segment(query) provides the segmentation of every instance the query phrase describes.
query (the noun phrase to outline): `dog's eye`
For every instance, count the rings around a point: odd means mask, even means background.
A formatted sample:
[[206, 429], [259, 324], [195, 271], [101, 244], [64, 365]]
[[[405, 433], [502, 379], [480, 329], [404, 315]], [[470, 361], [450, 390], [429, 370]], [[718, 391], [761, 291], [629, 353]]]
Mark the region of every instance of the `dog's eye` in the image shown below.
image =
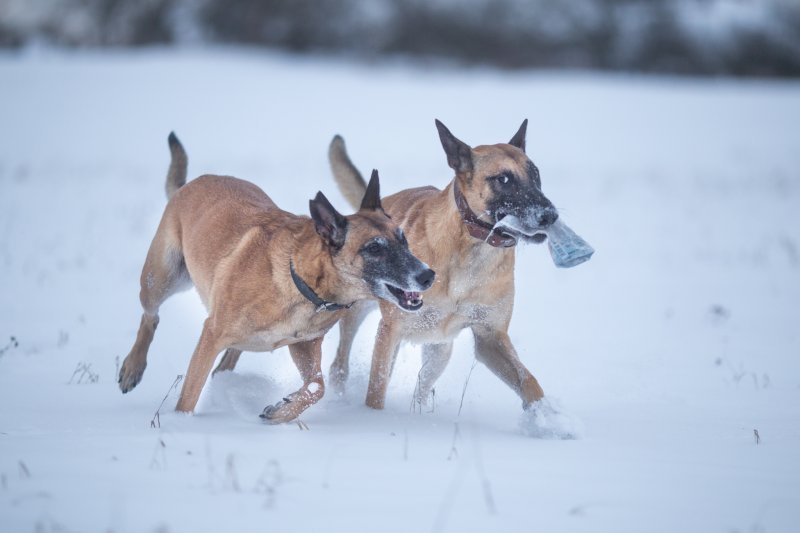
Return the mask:
[[373, 241], [364, 248], [366, 252], [371, 255], [382, 255], [384, 250], [384, 246], [380, 243], [376, 241]]
[[511, 179], [508, 175], [504, 174], [502, 175], [501, 175], [497, 178], [499, 182], [500, 183], [504, 185], [509, 183], [511, 180]]

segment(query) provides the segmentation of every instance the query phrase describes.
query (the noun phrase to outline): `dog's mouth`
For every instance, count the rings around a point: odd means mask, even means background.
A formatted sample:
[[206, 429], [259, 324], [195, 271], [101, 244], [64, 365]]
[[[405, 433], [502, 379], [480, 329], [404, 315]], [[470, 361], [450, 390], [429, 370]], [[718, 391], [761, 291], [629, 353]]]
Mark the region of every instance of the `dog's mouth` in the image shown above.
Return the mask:
[[542, 232], [543, 233], [538, 233], [529, 236], [525, 235], [521, 236], [522, 240], [526, 242], [532, 242], [536, 244], [540, 244], [544, 242], [547, 238], [546, 233]]
[[544, 228], [538, 227], [531, 227], [514, 215], [498, 214], [496, 220], [493, 230], [498, 233], [510, 235], [518, 240], [530, 243], [541, 244], [548, 238]]
[[385, 282], [385, 285], [389, 292], [396, 300], [397, 305], [403, 309], [409, 311], [417, 311], [422, 307], [423, 303], [422, 295], [418, 292], [406, 291]]

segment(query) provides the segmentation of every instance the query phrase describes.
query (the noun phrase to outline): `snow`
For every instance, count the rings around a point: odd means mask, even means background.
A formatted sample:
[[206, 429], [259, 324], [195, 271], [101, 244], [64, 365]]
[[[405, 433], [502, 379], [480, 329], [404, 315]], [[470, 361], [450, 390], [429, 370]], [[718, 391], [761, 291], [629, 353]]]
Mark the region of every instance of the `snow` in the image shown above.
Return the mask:
[[[1, 531], [197, 532], [202, 531], [513, 531], [790, 532], [800, 520], [800, 346], [797, 305], [800, 300], [800, 85], [796, 82], [701, 80], [569, 73], [429, 69], [401, 63], [379, 66], [266, 54], [247, 49], [221, 48], [196, 51], [30, 52], [0, 55], [0, 484]], [[519, 399], [481, 364], [474, 368], [470, 335], [461, 334], [430, 409], [415, 412], [412, 398], [421, 356], [416, 346], [402, 348], [383, 412], [363, 406], [377, 315], [371, 314], [355, 341], [350, 385], [344, 398], [328, 395], [300, 417], [303, 424], [264, 425], [257, 414], [301, 385], [287, 351], [243, 355], [238, 368], [209, 380], [195, 416], [174, 413], [176, 376], [184, 373], [206, 314], [194, 291], [166, 302], [142, 383], [124, 397], [116, 387], [116, 366], [132, 345], [139, 322], [138, 281], [141, 265], [163, 208], [168, 132], [176, 130], [188, 152], [190, 174], [225, 173], [255, 181], [286, 209], [301, 213], [319, 188], [343, 211], [346, 205], [327, 170], [327, 144], [335, 133], [344, 135], [352, 158], [362, 170], [380, 169], [384, 194], [415, 185], [444, 185], [451, 176], [432, 121], [438, 117], [460, 138], [471, 145], [506, 141], [528, 117], [528, 152], [541, 170], [545, 191], [576, 231], [598, 250], [591, 261], [572, 269], [555, 269], [545, 246], [525, 246], [517, 253], [515, 314], [509, 331], [521, 358], [542, 383], [552, 410], [523, 414]], [[339, 334], [332, 330], [323, 344], [323, 369], [333, 360]], [[548, 424], [578, 439], [539, 438]]]

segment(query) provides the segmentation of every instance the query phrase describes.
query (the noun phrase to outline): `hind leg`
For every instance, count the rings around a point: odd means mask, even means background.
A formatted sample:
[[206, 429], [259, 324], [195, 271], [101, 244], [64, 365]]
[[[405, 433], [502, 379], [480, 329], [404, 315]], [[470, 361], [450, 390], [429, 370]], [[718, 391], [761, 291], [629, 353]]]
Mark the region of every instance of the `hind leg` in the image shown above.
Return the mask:
[[219, 330], [214, 325], [219, 323], [210, 316], [205, 322], [198, 344], [192, 356], [183, 384], [181, 392], [176, 408], [180, 412], [193, 412], [196, 406], [205, 383], [210, 373], [217, 355], [224, 348], [225, 343]]
[[214, 370], [212, 374], [213, 378], [217, 373], [225, 371], [233, 371], [235, 368], [241, 355], [242, 351], [234, 348], [228, 348], [225, 352], [220, 362]]
[[155, 331], [159, 321], [158, 314], [149, 314], [145, 312], [142, 316], [136, 340], [130, 352], [123, 362], [118, 379], [118, 383], [122, 393], [126, 393], [133, 389], [141, 380], [146, 366], [146, 357], [148, 349], [153, 339]]
[[126, 393], [133, 389], [140, 381], [146, 366], [148, 350], [159, 322], [158, 311], [162, 303], [171, 295], [191, 285], [182, 254], [177, 246], [170, 246], [164, 234], [163, 223], [154, 239], [147, 256], [141, 277], [141, 285], [140, 300], [144, 311], [134, 345], [122, 364], [118, 380], [121, 391]]
[[419, 372], [414, 398], [417, 405], [423, 406], [427, 406], [431, 398], [434, 385], [445, 369], [451, 357], [453, 345], [451, 341], [446, 343], [432, 344], [425, 344], [422, 348], [422, 366]]
[[344, 395], [346, 383], [349, 375], [349, 359], [353, 341], [361, 324], [369, 312], [375, 305], [366, 300], [355, 303], [351, 309], [346, 312], [339, 322], [340, 338], [336, 356], [329, 369], [329, 378], [332, 389], [336, 395]]

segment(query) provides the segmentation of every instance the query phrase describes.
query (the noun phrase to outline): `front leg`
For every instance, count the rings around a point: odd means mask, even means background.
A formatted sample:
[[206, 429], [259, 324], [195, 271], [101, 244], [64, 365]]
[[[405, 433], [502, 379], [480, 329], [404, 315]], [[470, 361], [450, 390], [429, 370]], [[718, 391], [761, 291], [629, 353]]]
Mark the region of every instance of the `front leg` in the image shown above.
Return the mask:
[[176, 410], [183, 412], [193, 412], [196, 406], [201, 392], [210, 372], [217, 355], [224, 346], [220, 341], [220, 335], [213, 329], [213, 320], [209, 317], [205, 321], [199, 342], [192, 356], [185, 378]]
[[520, 361], [508, 335], [505, 331], [498, 330], [483, 326], [481, 327], [472, 327], [475, 339], [476, 357], [518, 394], [523, 402], [523, 408], [528, 408], [531, 404], [544, 396], [544, 392], [536, 379]]
[[300, 389], [289, 395], [275, 405], [266, 406], [260, 417], [270, 423], [281, 423], [290, 421], [296, 418], [304, 411], [323, 397], [325, 388], [321, 368], [321, 347], [323, 336], [312, 340], [289, 345], [289, 350], [293, 360], [299, 371], [303, 380], [303, 385]]
[[368, 389], [366, 401], [366, 405], [375, 409], [383, 409], [385, 404], [385, 398], [394, 363], [400, 345], [400, 328], [397, 321], [393, 323], [382, 318], [379, 325], [372, 359]]
[[417, 405], [423, 406], [427, 406], [431, 398], [434, 385], [445, 369], [451, 357], [453, 345], [452, 341], [444, 343], [432, 344], [425, 344], [422, 348], [422, 366], [418, 375], [417, 386], [415, 392], [415, 401]]
[[363, 300], [353, 305], [351, 309], [345, 311], [342, 317], [339, 321], [340, 338], [336, 356], [330, 367], [329, 374], [329, 379], [333, 390], [337, 395], [344, 395], [347, 380], [349, 375], [349, 359], [353, 341], [362, 322], [375, 305], [371, 301]]

